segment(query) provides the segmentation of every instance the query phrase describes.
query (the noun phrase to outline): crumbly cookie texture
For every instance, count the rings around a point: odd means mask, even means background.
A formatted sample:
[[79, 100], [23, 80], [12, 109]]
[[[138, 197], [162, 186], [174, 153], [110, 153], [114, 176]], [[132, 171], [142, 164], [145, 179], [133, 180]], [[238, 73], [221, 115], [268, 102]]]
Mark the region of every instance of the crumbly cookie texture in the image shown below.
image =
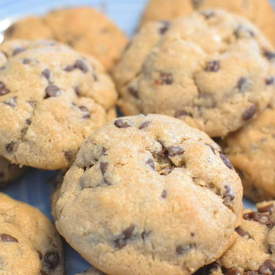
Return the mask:
[[12, 199], [0, 192], [0, 271], [1, 274], [10, 275], [35, 275], [39, 274], [44, 275], [60, 275], [64, 274], [63, 265], [63, 254], [61, 241], [52, 223], [38, 210], [28, 205]]
[[13, 163], [43, 169], [63, 169], [69, 165], [83, 140], [97, 128], [103, 125], [114, 113], [114, 107], [117, 97], [114, 85], [101, 66], [95, 59], [83, 55], [62, 44], [48, 41], [31, 41], [13, 40], [0, 45], [0, 111], [1, 115], [0, 124], [0, 154]]
[[114, 76], [121, 95], [120, 105], [125, 114], [130, 115], [140, 113], [159, 113], [180, 118], [192, 126], [198, 127], [208, 133], [211, 137], [225, 136], [229, 133], [238, 129], [263, 110], [269, 102], [272, 95], [275, 91], [274, 79], [275, 71], [275, 53], [269, 43], [257, 28], [245, 19], [221, 10], [208, 10], [201, 12], [196, 12], [189, 16], [177, 19], [171, 22], [155, 22], [144, 26], [131, 43], [114, 71]]
[[275, 273], [275, 201], [268, 201], [257, 204], [257, 211], [245, 210], [242, 223], [236, 230], [239, 236], [234, 244], [223, 256], [218, 262], [210, 265], [198, 271], [195, 275], [217, 275], [222, 274], [229, 275], [266, 275]]
[[271, 42], [275, 45], [275, 30], [274, 32], [275, 18], [274, 13], [271, 5], [268, 0], [232, 0], [228, 1], [218, 0], [172, 0], [174, 1], [166, 0], [150, 0], [145, 10], [144, 15], [142, 20], [142, 24], [143, 24], [149, 21], [164, 20], [170, 20], [180, 16], [185, 16], [189, 14], [194, 11], [201, 11], [207, 9], [217, 9], [215, 8], [223, 9], [236, 14], [243, 16], [252, 21], [255, 25], [259, 27]]
[[128, 41], [126, 35], [107, 17], [93, 8], [85, 7], [80, 7], [78, 8], [72, 8], [53, 11], [42, 17], [28, 17], [18, 21], [11, 26], [6, 32], [5, 35], [6, 39], [49, 39], [58, 41], [69, 45], [75, 49], [86, 54], [96, 57], [108, 70], [116, 63]]
[[275, 139], [274, 141], [275, 133], [275, 109], [271, 107], [267, 109], [259, 116], [237, 132], [229, 136], [225, 141], [225, 149], [234, 165], [237, 169], [242, 179], [244, 187], [244, 192], [246, 196], [254, 201], [261, 201], [275, 198]]
[[189, 274], [220, 257], [236, 238], [235, 228], [239, 226], [242, 209], [242, 188], [240, 180], [229, 160], [221, 152], [219, 147], [207, 135], [177, 119], [159, 115], [137, 116], [120, 118], [106, 125], [90, 136], [82, 146], [73, 165], [66, 174], [55, 205], [56, 225], [62, 236], [86, 259], [95, 267], [108, 274], [145, 274]]
[[0, 157], [0, 187], [2, 187], [14, 180], [15, 180], [21, 176], [23, 175], [26, 170], [26, 168], [20, 168], [20, 167], [9, 162], [9, 161], [2, 157]]

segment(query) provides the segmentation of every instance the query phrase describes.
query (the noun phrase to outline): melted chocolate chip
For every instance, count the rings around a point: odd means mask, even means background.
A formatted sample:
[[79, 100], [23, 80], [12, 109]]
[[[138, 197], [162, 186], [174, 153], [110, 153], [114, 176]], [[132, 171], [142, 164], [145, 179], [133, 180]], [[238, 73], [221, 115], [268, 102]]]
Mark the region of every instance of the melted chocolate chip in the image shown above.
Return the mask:
[[14, 56], [26, 50], [27, 49], [23, 48], [18, 47], [16, 48], [12, 51], [12, 56]]
[[139, 127], [140, 130], [147, 128], [150, 124], [152, 122], [148, 121], [146, 121], [142, 123]]
[[15, 148], [16, 142], [13, 141], [11, 142], [10, 143], [5, 146], [7, 147], [5, 147], [7, 152], [10, 153], [12, 153], [13, 152]]
[[117, 128], [126, 128], [130, 127], [130, 126], [127, 121], [120, 119], [119, 119], [115, 121], [114, 124]]
[[5, 242], [18, 242], [18, 240], [12, 236], [8, 234], [3, 233], [1, 234], [0, 235], [0, 241]]
[[275, 52], [269, 50], [265, 50], [264, 49], [263, 54], [269, 61], [270, 59], [270, 61], [275, 59]]
[[268, 86], [271, 85], [275, 84], [275, 78], [273, 77], [269, 77], [265, 79], [266, 86], [267, 84]]
[[83, 106], [79, 106], [79, 109], [85, 114], [81, 117], [85, 119], [89, 119], [90, 117], [91, 116], [89, 111], [88, 108], [82, 105]]
[[243, 217], [246, 220], [252, 220], [258, 222], [258, 223], [263, 224], [269, 226], [273, 225], [272, 220], [271, 222], [270, 214], [268, 213], [249, 212], [244, 214]]
[[251, 238], [251, 235], [246, 231], [242, 229], [244, 228], [241, 228], [240, 226], [236, 228], [235, 231], [242, 237]]
[[64, 154], [65, 157], [68, 162], [71, 163], [74, 159], [75, 155], [73, 151], [65, 151]]
[[242, 77], [238, 80], [237, 87], [239, 90], [239, 91], [243, 93], [244, 92], [250, 89], [251, 87], [251, 81], [247, 80], [249, 79], [245, 77]]
[[169, 29], [171, 24], [169, 21], [161, 21], [161, 25], [162, 25], [159, 29], [159, 33], [162, 35], [166, 33]]
[[167, 148], [169, 158], [170, 157], [172, 157], [183, 154], [184, 152], [184, 151], [181, 147], [177, 146], [171, 146]]
[[7, 87], [6, 89], [6, 85], [1, 81], [0, 82], [0, 96], [2, 96], [9, 93], [10, 91]]
[[51, 251], [46, 253], [43, 260], [44, 260], [44, 263], [46, 267], [50, 270], [54, 270], [59, 265], [60, 261], [60, 257], [58, 253], [59, 252], [53, 251]]
[[45, 68], [47, 69], [44, 69], [41, 73], [42, 76], [48, 80], [50, 80], [51, 73], [49, 69]]
[[183, 246], [181, 245], [177, 246], [176, 249], [176, 253], [179, 255], [183, 255], [187, 253], [191, 250], [195, 248], [197, 246], [194, 244], [190, 244]]
[[131, 95], [137, 99], [139, 98], [138, 90], [135, 88], [131, 86], [129, 88], [128, 86], [128, 91]]
[[160, 78], [155, 81], [155, 84], [158, 85], [172, 85], [174, 81], [173, 77], [174, 76], [170, 73], [161, 72], [160, 74]]
[[114, 244], [116, 248], [121, 249], [126, 246], [128, 241], [132, 236], [135, 229], [135, 225], [131, 225], [123, 231], [114, 241]]
[[167, 197], [167, 191], [165, 190], [163, 190], [161, 194], [161, 198], [166, 199]]
[[155, 164], [153, 159], [148, 159], [146, 162], [146, 164], [150, 166], [154, 171], [155, 169]]
[[242, 115], [242, 119], [246, 121], [247, 120], [249, 120], [253, 118], [257, 111], [257, 106], [256, 104], [252, 104], [247, 110], [246, 109]]
[[6, 105], [7, 105], [13, 108], [15, 108], [17, 105], [17, 97], [13, 97], [9, 99], [7, 99], [7, 100], [2, 103]]
[[227, 157], [227, 156], [222, 153], [220, 153], [220, 157], [224, 163], [229, 169], [233, 169], [233, 166], [231, 162]]
[[212, 60], [214, 61], [211, 61], [206, 64], [205, 71], [210, 72], [218, 72], [220, 69], [220, 61], [216, 60]]
[[56, 97], [60, 95], [61, 93], [60, 88], [55, 85], [51, 84], [47, 86], [45, 90], [46, 95], [45, 98], [45, 99], [51, 97]]
[[100, 169], [102, 174], [104, 175], [106, 172], [109, 164], [107, 163], [109, 162], [100, 162]]

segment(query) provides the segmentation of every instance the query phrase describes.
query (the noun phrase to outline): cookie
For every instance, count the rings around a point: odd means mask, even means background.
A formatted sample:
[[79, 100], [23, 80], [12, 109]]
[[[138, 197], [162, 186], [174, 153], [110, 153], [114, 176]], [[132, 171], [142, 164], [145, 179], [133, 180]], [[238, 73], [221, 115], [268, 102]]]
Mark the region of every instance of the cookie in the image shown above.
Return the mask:
[[28, 205], [12, 199], [0, 192], [0, 260], [1, 274], [24, 275], [32, 275], [43, 274], [52, 275], [60, 275], [64, 274], [63, 265], [63, 254], [61, 241], [54, 227], [48, 219], [38, 210]]
[[219, 147], [205, 134], [188, 126], [184, 122], [167, 116], [156, 115], [138, 116], [120, 118], [104, 126], [90, 136], [82, 146], [73, 165], [66, 174], [55, 207], [57, 229], [70, 245], [95, 267], [108, 274], [174, 274], [190, 274], [202, 266], [215, 260], [232, 244], [236, 236], [235, 229], [239, 224], [242, 206], [242, 189], [240, 180], [226, 156], [222, 154]]
[[2, 187], [8, 183], [18, 178], [23, 175], [26, 169], [25, 168], [21, 168], [18, 166], [11, 163], [4, 158], [2, 157], [0, 157], [0, 187]]
[[244, 19], [221, 10], [209, 10], [200, 13], [196, 12], [189, 16], [177, 19], [172, 22], [161, 22], [151, 23], [143, 28], [132, 42], [114, 71], [114, 76], [121, 95], [120, 105], [125, 115], [131, 115], [139, 113], [159, 113], [180, 118], [189, 124], [206, 132], [213, 137], [222, 137], [246, 124], [252, 118], [265, 109], [275, 91], [275, 84], [270, 80], [275, 74], [275, 53], [269, 43], [257, 28]]
[[78, 275], [105, 275], [107, 274], [100, 271], [93, 267], [90, 267], [87, 271], [80, 273], [75, 274]]
[[247, 210], [244, 212], [242, 224], [236, 230], [239, 236], [234, 244], [223, 256], [218, 262], [200, 270], [196, 275], [210, 274], [212, 275], [217, 274], [230, 274], [234, 275], [249, 274], [257, 275], [271, 274], [275, 274], [275, 201], [269, 201], [257, 204], [257, 211]]
[[0, 47], [0, 51], [4, 54], [0, 55], [0, 111], [1, 115], [0, 126], [0, 154], [13, 163], [20, 165], [52, 170], [65, 168], [69, 165], [83, 140], [97, 128], [103, 125], [113, 114], [117, 95], [113, 83], [96, 60], [90, 57], [82, 55], [63, 44], [47, 41], [28, 41], [17, 40], [4, 43]]
[[201, 11], [207, 9], [223, 9], [230, 12], [243, 16], [252, 21], [256, 26], [260, 28], [270, 41], [275, 45], [275, 30], [274, 32], [275, 18], [274, 13], [271, 5], [268, 0], [233, 0], [229, 1], [217, 0], [172, 0], [174, 1], [166, 0], [150, 0], [145, 10], [143, 18], [142, 23], [143, 24], [149, 21], [164, 20], [170, 20], [180, 16], [185, 16], [189, 14], [194, 11]]
[[69, 45], [75, 49], [86, 54], [96, 57], [107, 69], [110, 69], [116, 62], [127, 43], [127, 37], [111, 20], [104, 15], [93, 8], [85, 7], [81, 7], [77, 8], [65, 9], [53, 11], [46, 15], [41, 17], [28, 17], [18, 21], [9, 28], [5, 34], [6, 39], [52, 39]]
[[245, 195], [254, 201], [261, 201], [275, 198], [275, 155], [275, 130], [274, 126], [275, 122], [275, 109], [271, 107], [265, 110], [263, 113], [240, 130], [228, 137], [225, 141], [225, 149], [234, 165], [238, 170], [243, 182]]

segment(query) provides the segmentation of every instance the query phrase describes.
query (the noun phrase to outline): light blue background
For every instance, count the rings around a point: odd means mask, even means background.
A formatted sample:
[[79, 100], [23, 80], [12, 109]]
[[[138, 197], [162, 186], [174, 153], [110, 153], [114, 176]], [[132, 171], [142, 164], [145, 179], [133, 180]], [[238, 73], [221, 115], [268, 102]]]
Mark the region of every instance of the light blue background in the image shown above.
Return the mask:
[[[65, 6], [78, 5], [90, 5], [96, 7], [105, 13], [111, 18], [129, 35], [133, 34], [138, 22], [139, 17], [147, 0], [92, 0], [88, 1], [66, 0], [46, 0], [42, 1], [38, 0], [19, 0], [15, 1], [9, 0], [0, 0], [0, 31], [6, 28], [9, 23], [23, 16], [34, 14], [42, 14], [53, 8], [60, 8]], [[21, 180], [7, 187], [4, 191], [16, 199], [27, 202], [37, 207], [50, 217], [50, 198], [52, 191], [52, 187], [49, 183], [54, 176], [56, 172], [49, 172], [32, 169]], [[72, 275], [83, 270], [87, 269], [88, 265], [79, 255], [66, 245], [65, 253], [66, 263], [66, 275]], [[253, 206], [246, 201], [246, 205]]]

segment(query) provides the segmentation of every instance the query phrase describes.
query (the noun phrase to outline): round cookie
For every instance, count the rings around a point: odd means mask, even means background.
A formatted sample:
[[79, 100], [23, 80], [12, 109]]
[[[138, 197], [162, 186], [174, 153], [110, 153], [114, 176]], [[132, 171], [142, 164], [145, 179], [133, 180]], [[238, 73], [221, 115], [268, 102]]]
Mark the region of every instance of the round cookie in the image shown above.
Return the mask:
[[257, 28], [244, 19], [221, 10], [196, 12], [189, 16], [177, 19], [170, 23], [166, 22], [150, 23], [142, 29], [126, 51], [121, 60], [114, 71], [114, 76], [121, 95], [120, 106], [126, 115], [141, 113], [159, 113], [180, 118], [189, 124], [206, 132], [213, 137], [225, 136], [229, 133], [238, 129], [267, 106], [275, 89], [273, 78], [275, 66], [275, 53], [269, 43]]
[[0, 111], [2, 119], [0, 121], [0, 154], [13, 163], [21, 165], [44, 169], [63, 169], [69, 165], [83, 140], [97, 128], [103, 125], [113, 114], [117, 95], [113, 83], [96, 60], [90, 57], [84, 56], [62, 44], [46, 41], [28, 41], [17, 40], [4, 43], [0, 47], [0, 51], [4, 53], [0, 57]]
[[275, 273], [275, 201], [269, 201], [257, 204], [257, 211], [247, 210], [244, 212], [242, 224], [236, 230], [239, 236], [234, 244], [221, 258], [218, 262], [200, 270], [195, 274], [197, 275], [210, 274], [208, 275], [223, 274], [227, 275], [232, 274], [238, 275], [245, 274], [262, 275]]
[[180, 16], [184, 16], [189, 14], [193, 11], [201, 11], [207, 9], [222, 9], [245, 17], [251, 21], [260, 28], [270, 41], [275, 45], [275, 33], [274, 29], [275, 21], [275, 17], [274, 12], [270, 3], [268, 0], [232, 0], [228, 1], [220, 0], [172, 0], [174, 1], [166, 0], [150, 0], [145, 10], [142, 22], [142, 24], [149, 21], [162, 20], [170, 20]]
[[270, 107], [244, 127], [231, 135], [225, 140], [225, 150], [241, 176], [244, 187], [244, 192], [246, 196], [254, 201], [261, 201], [275, 198], [275, 139], [274, 141], [275, 133], [275, 108]]
[[82, 146], [73, 165], [66, 174], [55, 205], [56, 225], [59, 232], [79, 253], [95, 267], [108, 274], [174, 274], [190, 274], [202, 266], [215, 260], [232, 244], [236, 237], [235, 229], [239, 224], [242, 206], [242, 190], [241, 183], [230, 162], [220, 151], [219, 147], [205, 134], [188, 126], [181, 121], [167, 116], [156, 115], [138, 116], [120, 118], [104, 126], [90, 136]]
[[4, 158], [2, 157], [0, 157], [0, 187], [2, 187], [8, 183], [18, 178], [23, 175], [26, 169], [25, 168], [21, 168], [18, 166], [11, 163]]
[[48, 219], [38, 210], [28, 205], [12, 199], [0, 192], [0, 256], [1, 260], [0, 264], [3, 274], [12, 275], [38, 275], [36, 274], [60, 275], [64, 274], [62, 243], [54, 227]]
[[81, 7], [77, 8], [72, 8], [53, 11], [42, 17], [30, 17], [20, 20], [14, 24], [6, 31], [6, 39], [52, 39], [69, 45], [80, 52], [94, 56], [108, 69], [109, 69], [116, 63], [128, 41], [124, 33], [107, 17], [93, 8], [85, 7]]

